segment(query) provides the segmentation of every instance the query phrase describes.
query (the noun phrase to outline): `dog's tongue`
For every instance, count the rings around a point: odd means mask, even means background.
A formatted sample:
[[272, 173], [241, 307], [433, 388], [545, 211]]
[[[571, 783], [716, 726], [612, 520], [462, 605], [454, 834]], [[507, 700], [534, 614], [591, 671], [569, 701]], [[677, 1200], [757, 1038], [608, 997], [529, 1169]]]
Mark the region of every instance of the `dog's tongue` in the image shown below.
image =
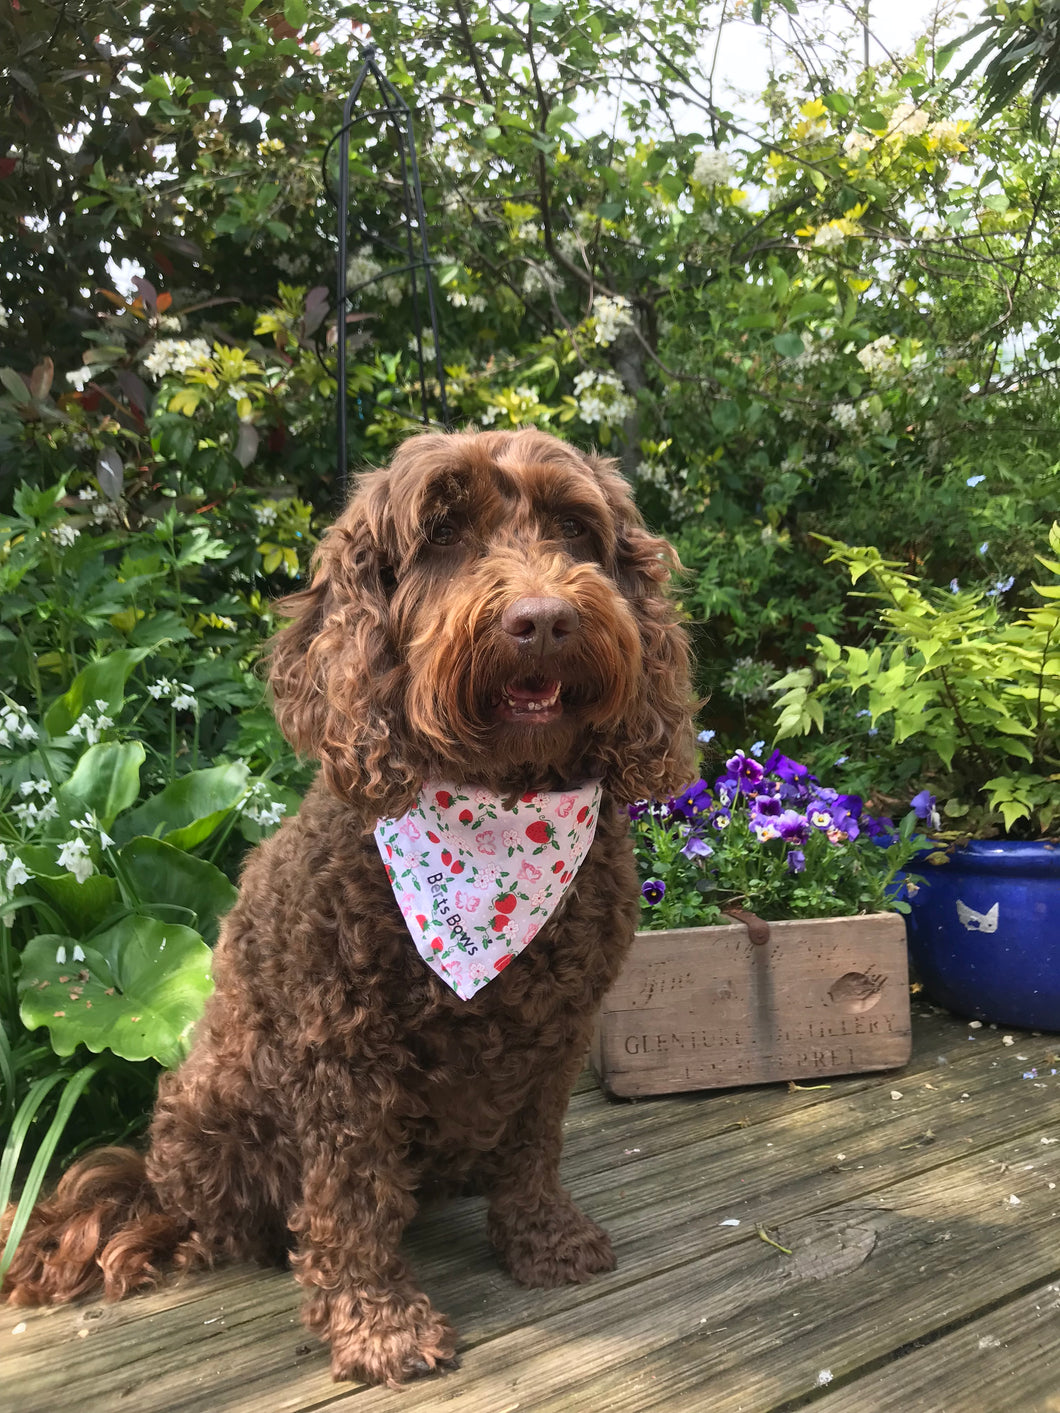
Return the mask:
[[559, 680], [535, 678], [521, 683], [513, 681], [508, 683], [504, 690], [508, 699], [518, 705], [527, 705], [534, 702], [550, 700], [556, 693], [560, 685]]

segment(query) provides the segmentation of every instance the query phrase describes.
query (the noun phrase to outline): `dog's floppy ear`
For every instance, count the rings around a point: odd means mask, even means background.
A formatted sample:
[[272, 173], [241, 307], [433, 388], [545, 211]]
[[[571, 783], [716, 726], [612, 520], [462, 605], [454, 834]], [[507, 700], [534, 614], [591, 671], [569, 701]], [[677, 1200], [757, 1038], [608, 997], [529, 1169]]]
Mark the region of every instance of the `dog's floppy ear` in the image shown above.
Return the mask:
[[694, 759], [689, 640], [669, 593], [671, 577], [682, 569], [676, 553], [666, 540], [648, 533], [633, 502], [629, 486], [610, 460], [595, 455], [586, 457], [612, 510], [616, 541], [613, 575], [634, 615], [640, 635], [644, 672], [644, 687], [640, 700], [623, 726], [624, 740], [616, 752], [615, 784], [622, 799], [663, 798], [680, 790], [693, 777]]
[[278, 613], [294, 620], [274, 637], [271, 646], [270, 678], [277, 722], [297, 752], [319, 759], [327, 786], [339, 797], [364, 806], [367, 815], [401, 815], [409, 806], [419, 787], [419, 773], [402, 755], [405, 670], [395, 650], [391, 634], [389, 597], [393, 535], [389, 521], [387, 471], [365, 475], [343, 515], [325, 534], [315, 556], [311, 586], [276, 603]]

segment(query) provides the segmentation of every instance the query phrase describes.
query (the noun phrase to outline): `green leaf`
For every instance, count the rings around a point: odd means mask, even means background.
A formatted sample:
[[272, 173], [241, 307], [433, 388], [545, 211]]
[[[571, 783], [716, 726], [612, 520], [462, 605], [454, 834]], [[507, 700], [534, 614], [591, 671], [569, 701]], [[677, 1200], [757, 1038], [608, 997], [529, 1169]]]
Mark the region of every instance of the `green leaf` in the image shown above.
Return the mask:
[[68, 1055], [81, 1043], [97, 1054], [106, 1048], [131, 1061], [152, 1058], [171, 1068], [184, 1057], [193, 1028], [212, 989], [210, 952], [199, 934], [188, 927], [133, 915], [80, 945], [83, 958], [74, 959], [75, 938], [46, 933], [31, 940], [25, 949], [19, 987], [21, 1018], [27, 1027], [47, 1026], [57, 1055]]
[[18, 373], [13, 368], [0, 366], [0, 381], [19, 405], [26, 406], [32, 403], [32, 396], [26, 384]]
[[308, 19], [308, 7], [304, 0], [284, 0], [284, 17], [289, 25], [296, 30], [300, 30], [306, 23]]
[[115, 836], [123, 843], [138, 835], [161, 837], [179, 849], [192, 849], [209, 837], [243, 796], [250, 771], [246, 765], [234, 763], [192, 772], [175, 780], [162, 791], [121, 817], [115, 828]]
[[234, 905], [239, 891], [215, 865], [161, 840], [142, 836], [133, 839], [120, 850], [118, 857], [124, 877], [143, 907], [161, 905], [191, 909], [194, 914], [196, 927], [209, 946], [216, 942], [220, 920]]
[[113, 718], [119, 713], [124, 700], [125, 684], [134, 667], [153, 651], [150, 647], [127, 649], [119, 649], [103, 658], [88, 664], [77, 676], [65, 694], [52, 704], [44, 718], [45, 727], [53, 737], [65, 733], [83, 713], [86, 705], [101, 700], [106, 704], [105, 713]]
[[794, 358], [800, 356], [804, 351], [804, 345], [800, 336], [793, 332], [785, 332], [774, 337], [772, 341], [775, 349], [783, 358]]
[[108, 742], [91, 746], [84, 752], [71, 776], [59, 789], [59, 799], [70, 808], [77, 808], [70, 800], [71, 796], [87, 805], [95, 814], [103, 828], [109, 830], [116, 816], [136, 802], [140, 788], [139, 771], [147, 755], [141, 742]]

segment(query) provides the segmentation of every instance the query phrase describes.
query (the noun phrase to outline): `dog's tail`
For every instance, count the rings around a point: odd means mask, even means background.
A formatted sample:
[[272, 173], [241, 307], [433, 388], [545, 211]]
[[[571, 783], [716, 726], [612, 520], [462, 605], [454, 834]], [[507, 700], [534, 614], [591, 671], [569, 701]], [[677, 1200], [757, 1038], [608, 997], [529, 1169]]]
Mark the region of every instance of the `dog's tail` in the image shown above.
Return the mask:
[[[128, 1148], [109, 1147], [98, 1150], [74, 1163], [63, 1176], [54, 1195], [35, 1205], [0, 1289], [0, 1294], [12, 1305], [43, 1305], [67, 1302], [99, 1290], [107, 1299], [115, 1299], [158, 1282], [158, 1263], [174, 1256], [181, 1245], [188, 1257], [192, 1224], [183, 1214], [165, 1212], [147, 1175], [144, 1156]], [[0, 1220], [0, 1238], [6, 1239], [15, 1213], [11, 1207]], [[187, 1258], [177, 1264], [193, 1264]]]

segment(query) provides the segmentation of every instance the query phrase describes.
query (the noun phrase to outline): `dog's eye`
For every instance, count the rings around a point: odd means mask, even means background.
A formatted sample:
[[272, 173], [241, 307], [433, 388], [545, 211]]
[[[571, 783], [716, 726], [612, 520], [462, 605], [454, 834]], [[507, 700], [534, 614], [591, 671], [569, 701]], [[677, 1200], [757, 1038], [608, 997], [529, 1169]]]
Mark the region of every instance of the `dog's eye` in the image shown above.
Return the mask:
[[566, 517], [561, 521], [560, 526], [561, 534], [564, 539], [573, 540], [582, 537], [585, 533], [585, 527], [581, 521], [573, 517]]
[[445, 520], [434, 523], [428, 530], [427, 536], [430, 543], [435, 545], [446, 546], [456, 543], [459, 537], [457, 527], [450, 522]]

